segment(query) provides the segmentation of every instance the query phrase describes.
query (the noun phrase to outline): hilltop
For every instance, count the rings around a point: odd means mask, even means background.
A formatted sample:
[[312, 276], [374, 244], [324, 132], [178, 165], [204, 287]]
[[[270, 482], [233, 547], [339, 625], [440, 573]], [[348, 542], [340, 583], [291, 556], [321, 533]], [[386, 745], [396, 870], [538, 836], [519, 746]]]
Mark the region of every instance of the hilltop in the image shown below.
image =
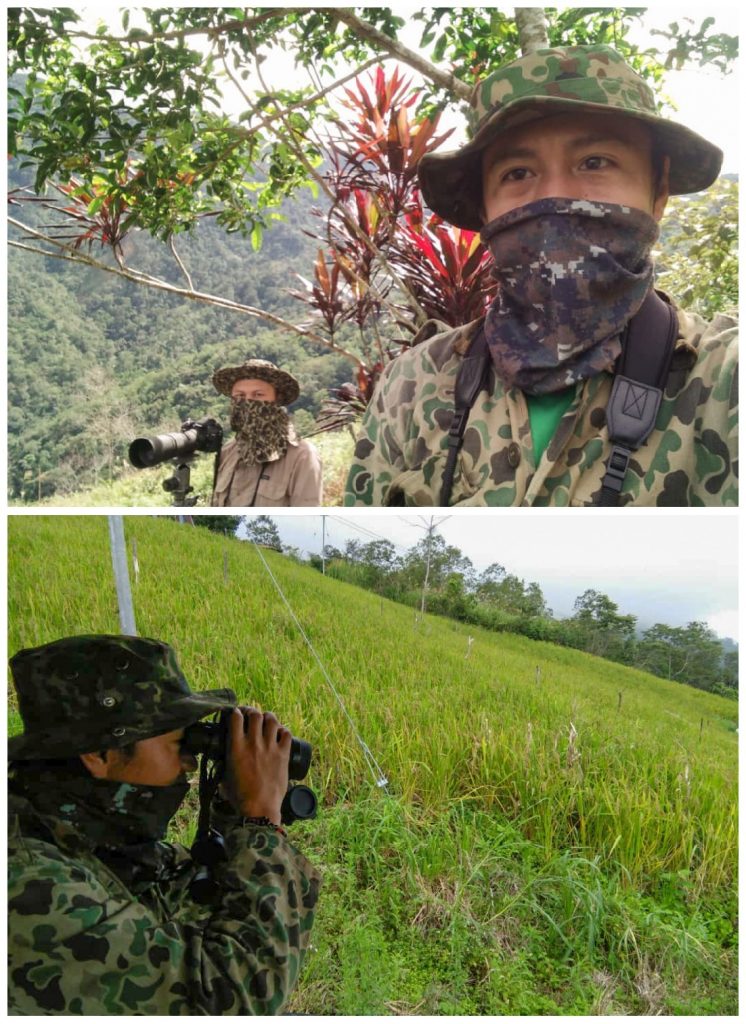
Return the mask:
[[[325, 872], [314, 946], [291, 1010], [325, 1014], [415, 1013], [536, 1014], [640, 1013], [721, 1014], [736, 1013], [737, 707], [727, 700], [579, 652], [414, 612], [274, 553], [263, 553], [365, 741], [388, 779], [388, 789], [376, 786], [357, 741], [252, 545], [160, 518], [131, 516], [125, 525], [130, 554], [136, 544], [140, 578], [132, 585], [139, 631], [171, 642], [194, 689], [231, 685], [242, 699], [271, 709], [315, 749], [309, 781], [321, 799], [318, 821], [294, 826], [293, 839]], [[105, 516], [9, 517], [9, 651], [75, 632], [119, 631]], [[193, 815], [181, 812], [175, 833], [189, 841]]]

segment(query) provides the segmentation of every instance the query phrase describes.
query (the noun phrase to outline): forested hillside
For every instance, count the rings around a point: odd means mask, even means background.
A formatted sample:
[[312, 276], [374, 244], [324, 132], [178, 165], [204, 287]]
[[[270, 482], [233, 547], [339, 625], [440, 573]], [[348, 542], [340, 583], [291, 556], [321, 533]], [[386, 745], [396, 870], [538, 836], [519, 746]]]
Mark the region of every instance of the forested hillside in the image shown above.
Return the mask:
[[[303, 434], [313, 429], [313, 419], [329, 389], [353, 377], [354, 367], [347, 360], [257, 319], [150, 290], [105, 273], [10, 248], [9, 253], [9, 487], [11, 499], [32, 500], [110, 480], [127, 470], [126, 447], [134, 435], [177, 429], [184, 418], [211, 414], [227, 424], [228, 401], [214, 391], [210, 379], [215, 368], [241, 362], [248, 356], [270, 359], [290, 369], [300, 380], [301, 397], [294, 407], [296, 425]], [[299, 285], [293, 274], [310, 275], [318, 244], [307, 232], [318, 232], [324, 225], [311, 212], [316, 202], [307, 190], [287, 205], [287, 221], [274, 224], [258, 253], [239, 234], [228, 234], [209, 219], [203, 220], [191, 236], [179, 238], [179, 254], [191, 274], [196, 288], [254, 305], [298, 323], [308, 318], [306, 307], [288, 293]], [[142, 270], [177, 282], [180, 272], [169, 251], [139, 231], [128, 242], [128, 256]], [[49, 211], [32, 211], [42, 223], [54, 218]], [[23, 178], [16, 172], [10, 184], [17, 185]]]

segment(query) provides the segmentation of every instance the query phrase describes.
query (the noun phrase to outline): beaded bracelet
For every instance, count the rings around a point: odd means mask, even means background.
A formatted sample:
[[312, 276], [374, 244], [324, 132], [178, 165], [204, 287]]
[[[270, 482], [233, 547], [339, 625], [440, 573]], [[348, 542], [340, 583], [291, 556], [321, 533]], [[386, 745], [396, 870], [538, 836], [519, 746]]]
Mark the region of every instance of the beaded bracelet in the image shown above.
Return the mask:
[[244, 816], [241, 820], [242, 825], [253, 825], [271, 828], [285, 837], [288, 835], [285, 829], [277, 825], [265, 816], [260, 817]]

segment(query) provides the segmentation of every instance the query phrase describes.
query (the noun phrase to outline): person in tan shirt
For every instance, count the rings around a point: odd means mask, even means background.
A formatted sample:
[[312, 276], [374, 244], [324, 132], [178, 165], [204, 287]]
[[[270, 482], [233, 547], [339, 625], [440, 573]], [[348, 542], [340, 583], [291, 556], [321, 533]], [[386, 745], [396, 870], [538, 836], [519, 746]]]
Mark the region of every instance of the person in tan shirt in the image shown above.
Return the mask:
[[231, 424], [236, 436], [221, 449], [217, 464], [211, 505], [222, 507], [320, 506], [322, 502], [322, 483], [321, 462], [315, 446], [297, 435], [285, 407], [298, 399], [299, 382], [290, 374], [266, 360], [251, 359], [239, 366], [221, 368], [212, 377], [215, 390], [231, 398]]

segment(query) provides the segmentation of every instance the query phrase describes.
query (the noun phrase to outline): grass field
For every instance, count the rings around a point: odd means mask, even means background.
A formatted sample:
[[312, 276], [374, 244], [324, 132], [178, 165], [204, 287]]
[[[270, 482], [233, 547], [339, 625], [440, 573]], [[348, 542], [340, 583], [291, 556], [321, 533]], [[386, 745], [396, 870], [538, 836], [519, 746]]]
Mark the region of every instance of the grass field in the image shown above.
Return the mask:
[[[265, 556], [390, 784], [377, 788], [354, 735], [251, 545], [153, 517], [132, 516], [125, 523], [128, 545], [136, 544], [140, 573], [133, 592], [139, 632], [171, 641], [194, 689], [231, 685], [241, 698], [269, 709], [315, 748], [310, 782], [321, 800], [318, 820], [293, 826], [293, 840], [322, 868], [324, 880], [312, 950], [290, 1009], [317, 1014], [737, 1014], [737, 704], [575, 651], [507, 634], [493, 634], [427, 615], [419, 622], [411, 611], [267, 551]], [[76, 632], [119, 632], [106, 517], [10, 517], [9, 522], [9, 652]], [[177, 818], [176, 836], [190, 841], [194, 803]], [[11, 700], [10, 730], [20, 728]]]

